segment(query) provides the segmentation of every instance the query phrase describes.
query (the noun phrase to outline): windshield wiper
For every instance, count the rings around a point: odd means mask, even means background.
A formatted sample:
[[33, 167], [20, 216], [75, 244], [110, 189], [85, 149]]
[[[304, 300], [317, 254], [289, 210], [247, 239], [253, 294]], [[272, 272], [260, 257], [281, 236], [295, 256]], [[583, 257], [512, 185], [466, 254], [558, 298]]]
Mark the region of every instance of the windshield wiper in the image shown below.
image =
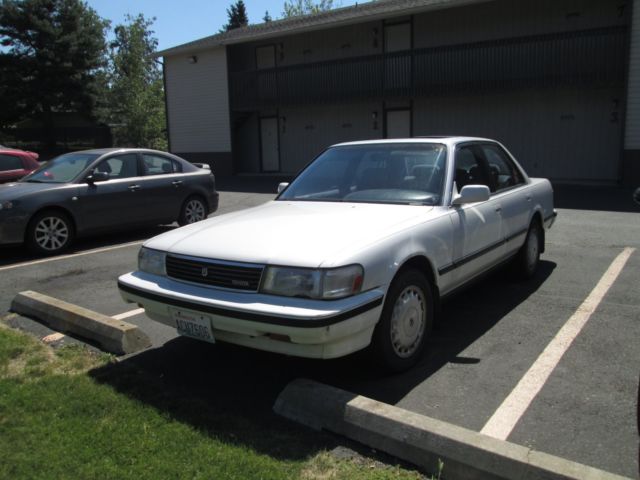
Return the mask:
[[36, 183], [44, 183], [43, 181], [35, 179], [27, 179], [22, 181], [25, 181], [23, 182]]

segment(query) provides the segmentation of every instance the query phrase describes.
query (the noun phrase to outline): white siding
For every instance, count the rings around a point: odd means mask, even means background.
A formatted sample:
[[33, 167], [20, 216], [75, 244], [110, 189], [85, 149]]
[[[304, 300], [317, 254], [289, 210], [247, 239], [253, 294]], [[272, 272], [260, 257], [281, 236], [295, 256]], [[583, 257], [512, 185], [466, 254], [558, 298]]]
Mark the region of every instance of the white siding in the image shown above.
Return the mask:
[[191, 56], [183, 55], [165, 57], [165, 71], [169, 127], [171, 148], [172, 152], [231, 152], [228, 95], [226, 48], [221, 47], [196, 54], [197, 62], [193, 63], [189, 61]]
[[628, 85], [627, 104], [627, 114], [625, 130], [625, 149], [630, 150], [636, 150], [640, 149], [640, 0], [634, 0], [633, 3], [630, 55]]

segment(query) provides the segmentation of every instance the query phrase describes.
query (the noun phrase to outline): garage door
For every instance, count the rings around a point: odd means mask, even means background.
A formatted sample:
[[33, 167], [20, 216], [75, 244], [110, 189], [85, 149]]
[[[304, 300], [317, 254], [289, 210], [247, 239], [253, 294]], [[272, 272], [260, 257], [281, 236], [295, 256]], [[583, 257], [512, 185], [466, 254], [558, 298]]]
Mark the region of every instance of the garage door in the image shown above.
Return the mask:
[[546, 177], [558, 181], [566, 181], [590, 183], [612, 183], [619, 180], [619, 153], [621, 148], [622, 128], [620, 107], [623, 94], [616, 89], [580, 89], [536, 90], [484, 95], [461, 95], [457, 96], [419, 99], [414, 102], [414, 135], [464, 135], [494, 138], [504, 143], [525, 168], [530, 176]]

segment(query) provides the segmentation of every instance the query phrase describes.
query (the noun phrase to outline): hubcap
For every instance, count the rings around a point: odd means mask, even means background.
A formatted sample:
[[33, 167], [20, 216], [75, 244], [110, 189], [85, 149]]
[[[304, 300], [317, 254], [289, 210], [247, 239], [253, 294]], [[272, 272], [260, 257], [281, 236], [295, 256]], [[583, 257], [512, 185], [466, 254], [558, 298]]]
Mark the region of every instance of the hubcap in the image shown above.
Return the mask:
[[192, 200], [187, 203], [185, 210], [185, 218], [189, 224], [197, 222], [203, 220], [205, 217], [205, 207], [200, 201], [196, 200]]
[[391, 342], [395, 353], [402, 358], [407, 358], [414, 354], [421, 344], [424, 336], [426, 321], [426, 311], [425, 298], [423, 293], [417, 286], [409, 286], [404, 289], [395, 302], [391, 319]]
[[529, 270], [534, 270], [538, 257], [539, 247], [538, 234], [537, 229], [533, 228], [530, 232], [528, 237], [527, 246], [527, 266]]
[[65, 245], [69, 237], [69, 229], [66, 223], [61, 219], [57, 217], [45, 217], [38, 222], [35, 229], [35, 240], [38, 245], [45, 250], [50, 251], [54, 251], [59, 249]]

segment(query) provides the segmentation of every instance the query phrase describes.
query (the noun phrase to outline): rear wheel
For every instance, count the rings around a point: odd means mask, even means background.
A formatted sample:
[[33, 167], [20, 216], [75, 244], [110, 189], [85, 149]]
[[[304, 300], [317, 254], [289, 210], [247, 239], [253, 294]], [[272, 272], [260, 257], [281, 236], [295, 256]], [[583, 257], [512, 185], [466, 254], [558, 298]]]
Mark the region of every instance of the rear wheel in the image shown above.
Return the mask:
[[38, 214], [32, 219], [27, 230], [26, 242], [29, 249], [34, 253], [40, 255], [52, 255], [57, 254], [65, 250], [72, 242], [74, 235], [74, 229], [73, 224], [69, 216], [61, 212], [53, 211], [46, 211]]
[[516, 256], [514, 264], [517, 275], [524, 279], [528, 279], [534, 276], [537, 270], [539, 263], [543, 234], [539, 222], [534, 218], [529, 228], [525, 242]]
[[400, 273], [394, 280], [389, 289], [380, 320], [374, 333], [372, 344], [372, 351], [379, 363], [388, 370], [395, 372], [399, 372], [409, 369], [420, 359], [425, 347], [426, 338], [431, 330], [433, 325], [434, 305], [432, 289], [430, 283], [419, 270], [410, 269]]
[[202, 198], [193, 196], [187, 199], [183, 205], [178, 222], [182, 226], [194, 223], [203, 220], [207, 217], [208, 211], [207, 205]]

